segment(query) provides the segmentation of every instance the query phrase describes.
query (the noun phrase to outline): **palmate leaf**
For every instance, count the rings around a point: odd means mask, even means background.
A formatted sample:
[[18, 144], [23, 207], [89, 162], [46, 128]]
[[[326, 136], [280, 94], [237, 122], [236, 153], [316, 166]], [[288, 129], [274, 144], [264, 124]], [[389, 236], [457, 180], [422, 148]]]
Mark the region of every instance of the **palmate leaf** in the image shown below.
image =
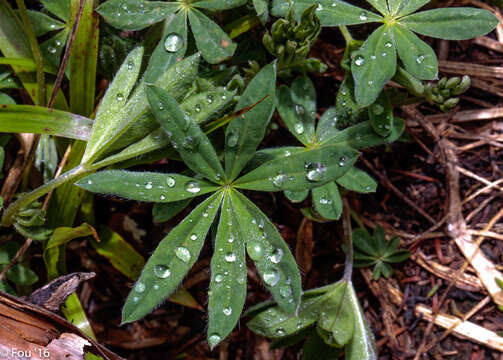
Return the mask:
[[364, 107], [373, 103], [377, 98], [386, 83], [392, 78], [396, 71], [396, 50], [393, 43], [392, 34], [390, 26], [383, 25], [371, 34], [359, 50], [355, 51], [352, 55], [351, 71], [355, 82], [355, 96], [358, 104]]
[[220, 219], [216, 235], [214, 255], [211, 260], [211, 276], [208, 307], [209, 317], [208, 332], [208, 342], [211, 348], [215, 347], [219, 342], [226, 338], [238, 322], [244, 305], [246, 293], [246, 265], [245, 236], [240, 230], [229, 192], [226, 192], [222, 203]]
[[307, 150], [293, 154], [287, 157], [277, 158], [266, 163], [241, 177], [234, 182], [236, 187], [250, 190], [271, 191], [282, 191], [286, 190], [295, 191], [299, 191], [319, 186], [332, 181], [343, 175], [347, 171], [351, 168], [358, 156], [358, 152], [351, 148], [331, 145], [311, 150]]
[[360, 193], [371, 193], [376, 191], [377, 184], [373, 178], [365, 172], [355, 167], [353, 167], [341, 177], [336, 180], [338, 184], [351, 191], [354, 191]]
[[174, 292], [183, 278], [196, 261], [210, 227], [219, 209], [223, 196], [223, 192], [217, 192], [200, 204], [162, 240], [146, 264], [139, 279], [127, 299], [122, 312], [122, 323], [128, 323], [139, 319], [151, 312], [157, 305]]
[[430, 0], [410, 0], [406, 1], [402, 0], [388, 0], [388, 5], [390, 12], [390, 14], [398, 16], [404, 16], [414, 12], [430, 2]]
[[213, 146], [198, 124], [179, 107], [175, 99], [166, 91], [154, 86], [148, 86], [146, 92], [152, 110], [155, 116], [170, 139], [172, 145], [179, 153], [186, 165], [195, 172], [204, 176], [211, 180], [218, 182], [223, 180], [223, 175], [224, 171]]
[[462, 40], [484, 35], [495, 28], [499, 20], [490, 11], [481, 9], [457, 7], [459, 8], [445, 8], [429, 10], [420, 12], [406, 16], [400, 19], [399, 23], [411, 30], [420, 34], [442, 39], [453, 40]]
[[301, 280], [299, 270], [294, 258], [285, 242], [275, 227], [265, 215], [249, 200], [243, 195], [237, 191], [232, 191], [231, 196], [232, 207], [235, 212], [235, 217], [240, 234], [246, 234], [246, 248], [249, 256], [253, 260], [264, 283], [280, 307], [286, 312], [290, 313], [295, 312], [299, 305], [301, 292]]
[[[372, 12], [339, 0], [318, 0], [317, 3], [319, 4], [316, 13], [317, 17], [320, 19], [322, 26], [336, 26], [362, 24], [365, 23], [382, 21], [382, 17]], [[271, 14], [278, 17], [285, 17], [289, 9], [289, 2], [282, 0], [272, 0]], [[313, 0], [296, 0], [293, 4], [296, 18], [299, 19], [304, 10], [313, 4]]]
[[240, 98], [235, 110], [237, 111], [260, 102], [250, 110], [240, 117], [235, 119], [227, 126], [225, 134], [225, 166], [226, 176], [228, 180], [232, 180], [236, 178], [249, 160], [254, 156], [256, 149], [264, 137], [265, 131], [274, 111], [275, 105], [276, 71], [276, 64], [269, 64], [262, 69], [251, 81]]
[[115, 116], [124, 106], [132, 89], [136, 82], [140, 71], [143, 54], [143, 47], [138, 47], [129, 53], [106, 92], [97, 111], [92, 131], [92, 134], [87, 144], [82, 163], [88, 162], [103, 145], [112, 134], [122, 119]]
[[122, 170], [106, 170], [87, 176], [74, 184], [92, 192], [108, 194], [114, 195], [133, 200], [149, 202], [170, 202], [183, 200], [215, 191], [219, 188], [217, 185], [209, 183], [205, 181], [178, 174], [164, 174], [148, 172], [134, 172]]

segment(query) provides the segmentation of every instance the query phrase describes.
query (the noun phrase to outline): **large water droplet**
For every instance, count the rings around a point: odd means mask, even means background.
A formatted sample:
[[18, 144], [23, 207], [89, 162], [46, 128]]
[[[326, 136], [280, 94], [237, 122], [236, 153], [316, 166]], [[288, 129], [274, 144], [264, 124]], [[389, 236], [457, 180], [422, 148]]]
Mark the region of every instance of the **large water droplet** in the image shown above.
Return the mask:
[[279, 327], [276, 331], [277, 334], [281, 336], [285, 335], [286, 334], [285, 330], [281, 327]]
[[239, 138], [239, 134], [237, 130], [231, 130], [228, 135], [227, 140], [227, 146], [232, 148], [236, 146], [238, 143]]
[[302, 116], [302, 114], [303, 116], [305, 112], [305, 108], [302, 105], [296, 104], [295, 106], [295, 110], [297, 114]]
[[145, 188], [148, 189], [152, 189], [153, 186], [151, 181], [150, 181], [146, 183]]
[[278, 282], [280, 279], [280, 275], [278, 271], [274, 269], [266, 271], [263, 274], [263, 280], [267, 285], [271, 286], [275, 286]]
[[211, 104], [213, 102], [214, 98], [215, 97], [211, 94], [209, 94], [206, 96], [206, 100], [208, 104]]
[[346, 158], [345, 156], [341, 156], [339, 161], [338, 165], [342, 167], [346, 164]]
[[216, 283], [219, 283], [223, 281], [224, 277], [222, 274], [216, 274], [215, 278], [214, 279]]
[[272, 262], [276, 264], [280, 263], [281, 260], [283, 256], [283, 250], [279, 248], [277, 248], [271, 255], [269, 258], [271, 262]]
[[418, 55], [416, 58], [417, 65], [418, 64], [422, 64], [425, 58], [425, 56], [423, 55]]
[[146, 288], [145, 284], [141, 282], [137, 282], [135, 286], [135, 291], [139, 293], [140, 293], [144, 292]]
[[221, 340], [221, 337], [217, 334], [213, 334], [208, 337], [208, 342], [211, 348], [215, 347]]
[[327, 168], [324, 165], [320, 163], [309, 163], [307, 167], [306, 178], [310, 181], [321, 181], [324, 179]]
[[164, 279], [170, 276], [171, 274], [171, 272], [169, 268], [165, 265], [160, 264], [156, 264], [155, 266], [154, 264], [154, 274], [156, 277]]
[[279, 188], [281, 188], [288, 179], [288, 176], [280, 173], [278, 174], [272, 178], [273, 185]]
[[356, 66], [362, 66], [364, 64], [365, 60], [363, 56], [359, 55], [355, 58], [354, 62]]
[[168, 176], [166, 180], [168, 187], [174, 187], [174, 186], [176, 182], [174, 178], [170, 176]]
[[379, 115], [383, 113], [384, 111], [384, 107], [382, 105], [378, 104], [374, 104], [372, 107], [372, 109], [374, 113], [374, 114]]
[[166, 38], [164, 44], [165, 49], [169, 52], [176, 52], [182, 48], [184, 42], [183, 37], [176, 33], [170, 33]]
[[158, 105], [158, 109], [162, 111], [163, 109], [164, 111], [164, 104], [161, 102], [159, 102]]
[[292, 294], [292, 290], [290, 286], [288, 285], [284, 285], [286, 286], [281, 286], [279, 290], [281, 296], [284, 298], [290, 297]]
[[194, 241], [198, 239], [198, 235], [194, 233], [190, 235], [190, 239]]
[[388, 48], [390, 48], [394, 45], [390, 42], [386, 42], [384, 46]]
[[127, 65], [127, 69], [130, 70], [132, 70], [134, 66], [134, 62], [132, 61], [128, 61]]
[[124, 97], [122, 93], [118, 93], [116, 96], [117, 101], [121, 102], [122, 101], [124, 100]]
[[256, 261], [262, 259], [264, 255], [265, 250], [263, 246], [260, 242], [256, 241], [252, 241], [248, 243], [247, 244], [247, 250], [248, 254], [252, 260]]
[[360, 20], [365, 21], [369, 18], [368, 17], [366, 13], [365, 12], [361, 12], [359, 16]]
[[223, 310], [224, 315], [229, 316], [232, 314], [232, 309], [229, 307], [225, 307]]
[[188, 192], [193, 193], [197, 193], [201, 191], [200, 185], [197, 181], [193, 180], [189, 180], [184, 186], [185, 190]]
[[300, 135], [300, 134], [304, 133], [304, 125], [300, 122], [299, 122], [295, 124], [294, 127], [295, 132]]
[[57, 51], [57, 49], [53, 47], [48, 47], [48, 51], [52, 54], [55, 54]]
[[201, 110], [201, 105], [200, 104], [196, 104], [194, 110], [195, 108], [195, 111], [199, 113]]
[[197, 137], [192, 136], [188, 136], [183, 140], [182, 145], [182, 146], [188, 150], [193, 150], [197, 148], [199, 142]]
[[186, 263], [190, 261], [191, 257], [191, 255], [188, 249], [184, 247], [177, 247], [175, 251], [175, 255], [181, 260]]
[[226, 254], [224, 258], [225, 258], [225, 261], [230, 263], [235, 261], [236, 259], [236, 255], [232, 252], [230, 252]]

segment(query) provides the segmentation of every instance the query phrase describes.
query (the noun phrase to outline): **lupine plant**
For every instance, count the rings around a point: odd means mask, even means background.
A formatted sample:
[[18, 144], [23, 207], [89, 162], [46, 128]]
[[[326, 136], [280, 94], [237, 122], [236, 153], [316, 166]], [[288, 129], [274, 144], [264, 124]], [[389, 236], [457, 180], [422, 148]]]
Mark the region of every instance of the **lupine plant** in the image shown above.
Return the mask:
[[[456, 41], [486, 34], [496, 26], [498, 20], [489, 11], [463, 7], [423, 10], [429, 0], [368, 0], [371, 11], [339, 0], [251, 0], [182, 0], [173, 1], [107, 0], [96, 9], [103, 19], [99, 61], [104, 77], [113, 78], [94, 110], [94, 83], [87, 92], [79, 93], [97, 69], [97, 33], [78, 34], [73, 55], [91, 42], [89, 60], [70, 55], [73, 66], [66, 72], [70, 87], [70, 108], [61, 94], [49, 110], [39, 95], [44, 86], [40, 72], [47, 74], [47, 88], [52, 87], [62, 51], [73, 28], [78, 1], [43, 0], [43, 11], [19, 9], [21, 18], [32, 23], [32, 35], [23, 32], [15, 12], [5, 0], [0, 0], [0, 65], [11, 65], [17, 74], [1, 67], [0, 88], [25, 88], [37, 105], [16, 105], [12, 98], [0, 95], [0, 132], [31, 132], [43, 135], [34, 164], [51, 163], [52, 167], [42, 169], [48, 181], [54, 174], [55, 153], [71, 143], [72, 149], [63, 174], [28, 193], [22, 193], [3, 213], [2, 226], [13, 225], [22, 235], [41, 241], [49, 279], [64, 272], [64, 245], [74, 237], [90, 235], [89, 227], [82, 225], [63, 239], [52, 240], [63, 226], [73, 226], [85, 190], [154, 204], [154, 220], [164, 222], [194, 203], [189, 214], [166, 235], [139, 274], [125, 274], [137, 280], [126, 301], [122, 314], [123, 324], [143, 318], [174, 292], [196, 261], [207, 238], [213, 248], [208, 303], [208, 343], [212, 349], [227, 337], [240, 319], [246, 298], [247, 253], [274, 299], [249, 309], [249, 327], [255, 332], [275, 339], [276, 346], [291, 344], [307, 337], [303, 356], [337, 358], [344, 352], [347, 360], [376, 359], [377, 354], [351, 281], [353, 263], [351, 227], [344, 196], [347, 191], [374, 192], [377, 184], [368, 174], [354, 166], [362, 149], [399, 140], [406, 123], [392, 113], [399, 104], [426, 101], [447, 112], [460, 101], [456, 97], [469, 88], [469, 77], [438, 80], [438, 62], [433, 49], [416, 34]], [[324, 221], [337, 220], [344, 214], [346, 264], [343, 278], [336, 283], [303, 292], [299, 270], [289, 248], [270, 219], [253, 202], [252, 191], [281, 192], [293, 202], [305, 201], [311, 191], [312, 216]], [[341, 65], [346, 73], [332, 105], [317, 119], [316, 89], [307, 74], [324, 72], [327, 66], [317, 58], [307, 58], [323, 27], [338, 27], [347, 43]], [[386, 243], [377, 229], [374, 238], [355, 229], [356, 266], [379, 250], [379, 273], [390, 274], [387, 262], [405, 258], [405, 252], [396, 252], [397, 239]], [[255, 31], [260, 25], [265, 27], [262, 43], [256, 46], [263, 57], [252, 58], [250, 69], [232, 66], [240, 34]], [[273, 131], [275, 121], [285, 126], [300, 144], [275, 148], [260, 148], [265, 135]], [[164, 158], [180, 161], [186, 166], [176, 174], [125, 170], [136, 164], [149, 164]], [[346, 26], [380, 22], [380, 26], [364, 40], [354, 40]], [[81, 25], [87, 30], [99, 27], [91, 6], [84, 13]], [[139, 31], [144, 43], [120, 38], [119, 30]], [[39, 197], [55, 190], [49, 206], [47, 222]], [[384, 88], [390, 79], [404, 86], [405, 92]], [[57, 222], [58, 205], [68, 212], [62, 225]], [[14, 34], [24, 34], [18, 45], [13, 41]], [[57, 143], [47, 135], [67, 138]], [[38, 45], [45, 60], [36, 57]], [[271, 16], [277, 17], [271, 27], [268, 23]], [[37, 69], [37, 79], [28, 72]]]

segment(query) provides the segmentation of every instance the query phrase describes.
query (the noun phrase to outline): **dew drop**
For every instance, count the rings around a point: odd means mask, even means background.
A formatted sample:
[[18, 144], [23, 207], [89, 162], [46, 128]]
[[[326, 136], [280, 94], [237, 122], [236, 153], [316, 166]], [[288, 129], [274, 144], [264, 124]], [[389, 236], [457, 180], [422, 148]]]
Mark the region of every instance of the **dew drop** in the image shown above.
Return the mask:
[[201, 106], [200, 104], [196, 104], [194, 110], [199, 113], [201, 110]]
[[57, 51], [57, 49], [53, 47], [48, 47], [48, 51], [52, 54], [55, 54]]
[[284, 285], [286, 286], [281, 286], [279, 290], [281, 296], [284, 298], [290, 297], [292, 294], [292, 290], [290, 286], [288, 285]]
[[154, 266], [154, 274], [156, 277], [164, 279], [169, 277], [171, 275], [171, 271], [170, 270], [166, 265], [161, 264], [157, 264], [155, 265]]
[[304, 115], [305, 111], [305, 109], [302, 105], [296, 104], [295, 106], [295, 110], [298, 115]]
[[370, 58], [371, 60], [375, 60], [376, 58], [376, 56], [375, 55], [371, 55]]
[[135, 302], [135, 303], [139, 301], [139, 297], [135, 296], [134, 298], [133, 296], [133, 302]]
[[283, 250], [279, 248], [277, 248], [271, 255], [269, 258], [271, 262], [276, 264], [280, 263], [281, 260], [283, 256]]
[[128, 61], [127, 65], [127, 69], [130, 70], [132, 70], [134, 66], [134, 62], [132, 61]]
[[146, 183], [145, 188], [146, 189], [152, 189], [153, 186], [151, 181], [150, 181]]
[[360, 13], [360, 17], [359, 15], [360, 20], [365, 21], [369, 18], [368, 17], [366, 13], [364, 12]]
[[92, 180], [88, 180], [87, 182], [90, 186], [91, 184], [92, 186], [93, 182]]
[[279, 173], [280, 174], [278, 174], [272, 178], [272, 181], [273, 185], [279, 188], [281, 188], [287, 180], [288, 179], [287, 175]]
[[281, 336], [284, 336], [286, 334], [285, 330], [281, 327], [279, 327], [276, 331], [277, 334]]
[[232, 148], [236, 146], [238, 142], [239, 138], [239, 135], [237, 130], [231, 130], [227, 138], [227, 146]]
[[346, 158], [345, 156], [341, 156], [338, 164], [341, 168], [342, 167], [346, 164]]
[[160, 288], [159, 285], [155, 284], [156, 285], [153, 285], [154, 290], [158, 290]]
[[175, 251], [175, 255], [181, 260], [186, 263], [190, 261], [191, 257], [191, 255], [188, 249], [184, 247], [177, 247]]
[[224, 315], [229, 316], [232, 314], [232, 309], [229, 307], [225, 307], [223, 310]]
[[166, 180], [168, 187], [174, 187], [174, 186], [176, 182], [174, 178], [170, 176], [168, 176]]
[[164, 44], [166, 51], [171, 52], [171, 53], [176, 52], [182, 48], [184, 43], [183, 39], [179, 34], [175, 33], [170, 33], [166, 38]]
[[226, 262], [231, 263], [235, 261], [236, 259], [236, 255], [232, 252], [230, 252], [226, 254], [225, 257], [224, 256]]
[[136, 283], [135, 287], [135, 291], [139, 293], [141, 293], [145, 291], [146, 287], [144, 283], [140, 282]]
[[[228, 239], [229, 244], [230, 243], [233, 243], [234, 242], [234, 238], [231, 234]], [[228, 225], [232, 225], [232, 221], [231, 223]]]
[[262, 244], [260, 242], [256, 241], [252, 241], [252, 242], [247, 243], [247, 250], [248, 254], [252, 260], [256, 261], [262, 259], [264, 255], [264, 248]]
[[208, 344], [209, 342], [210, 348], [216, 347], [215, 346], [221, 341], [221, 337], [217, 334], [211, 334], [208, 339]]
[[267, 285], [271, 286], [275, 286], [278, 282], [280, 279], [280, 275], [278, 271], [274, 269], [266, 271], [263, 274], [263, 280]]
[[390, 42], [386, 42], [384, 46], [388, 48], [390, 48], [394, 45]]
[[160, 200], [165, 200], [166, 198], [166, 196], [164, 195], [160, 195]]
[[190, 193], [197, 193], [201, 191], [200, 185], [197, 181], [193, 180], [189, 180], [184, 186], [185, 190]]
[[216, 283], [219, 283], [223, 281], [224, 277], [222, 274], [216, 274], [215, 278], [214, 279]]
[[418, 64], [422, 64], [425, 58], [425, 56], [423, 55], [418, 55], [416, 58], [416, 63]]
[[374, 114], [379, 115], [383, 113], [384, 111], [384, 107], [382, 105], [378, 104], [374, 104], [372, 107], [372, 109], [374, 113]]
[[294, 129], [297, 134], [299, 134], [299, 135], [304, 133], [304, 125], [301, 123], [299, 122], [294, 125]]
[[363, 56], [360, 55], [356, 56], [356, 57], [354, 62], [356, 66], [362, 66], [364, 64], [365, 60]]
[[161, 102], [159, 102], [158, 105], [158, 109], [162, 111], [163, 109], [164, 111], [164, 104]]
[[193, 136], [188, 135], [184, 140], [183, 139], [182, 145], [185, 149], [189, 150], [193, 150], [197, 148], [198, 144], [198, 138]]
[[320, 163], [309, 163], [307, 166], [306, 178], [310, 181], [321, 181], [324, 179], [327, 168], [322, 164]]
[[316, 9], [316, 11], [322, 11], [323, 9], [323, 8], [322, 4], [318, 3], [318, 5]]
[[194, 233], [190, 235], [190, 239], [193, 241], [197, 240], [198, 238], [197, 234]]
[[211, 104], [213, 102], [214, 98], [215, 97], [211, 94], [209, 94], [206, 96], [206, 100], [208, 104]]
[[116, 97], [117, 101], [121, 102], [122, 101], [124, 100], [124, 97], [122, 93], [118, 93]]

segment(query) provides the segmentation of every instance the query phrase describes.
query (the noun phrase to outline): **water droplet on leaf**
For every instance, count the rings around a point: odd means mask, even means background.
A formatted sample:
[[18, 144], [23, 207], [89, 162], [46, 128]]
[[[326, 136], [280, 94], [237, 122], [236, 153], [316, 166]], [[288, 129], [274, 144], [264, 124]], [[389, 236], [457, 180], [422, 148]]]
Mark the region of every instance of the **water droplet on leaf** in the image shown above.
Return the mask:
[[184, 247], [177, 247], [175, 251], [175, 255], [181, 260], [186, 263], [190, 261], [191, 257], [191, 255], [188, 249]]
[[193, 180], [189, 180], [184, 186], [185, 190], [190, 193], [197, 193], [201, 191], [200, 185], [197, 181]]
[[155, 266], [154, 264], [154, 274], [156, 277], [164, 279], [170, 276], [171, 274], [171, 272], [169, 268], [165, 265], [160, 264], [156, 264]]
[[183, 46], [183, 39], [179, 34], [175, 33], [170, 33], [166, 38], [164, 44], [165, 49], [169, 52], [176, 52], [182, 48]]
[[271, 286], [275, 286], [278, 282], [280, 279], [280, 275], [278, 271], [274, 269], [270, 270], [268, 270], [263, 273], [263, 280], [267, 285]]

